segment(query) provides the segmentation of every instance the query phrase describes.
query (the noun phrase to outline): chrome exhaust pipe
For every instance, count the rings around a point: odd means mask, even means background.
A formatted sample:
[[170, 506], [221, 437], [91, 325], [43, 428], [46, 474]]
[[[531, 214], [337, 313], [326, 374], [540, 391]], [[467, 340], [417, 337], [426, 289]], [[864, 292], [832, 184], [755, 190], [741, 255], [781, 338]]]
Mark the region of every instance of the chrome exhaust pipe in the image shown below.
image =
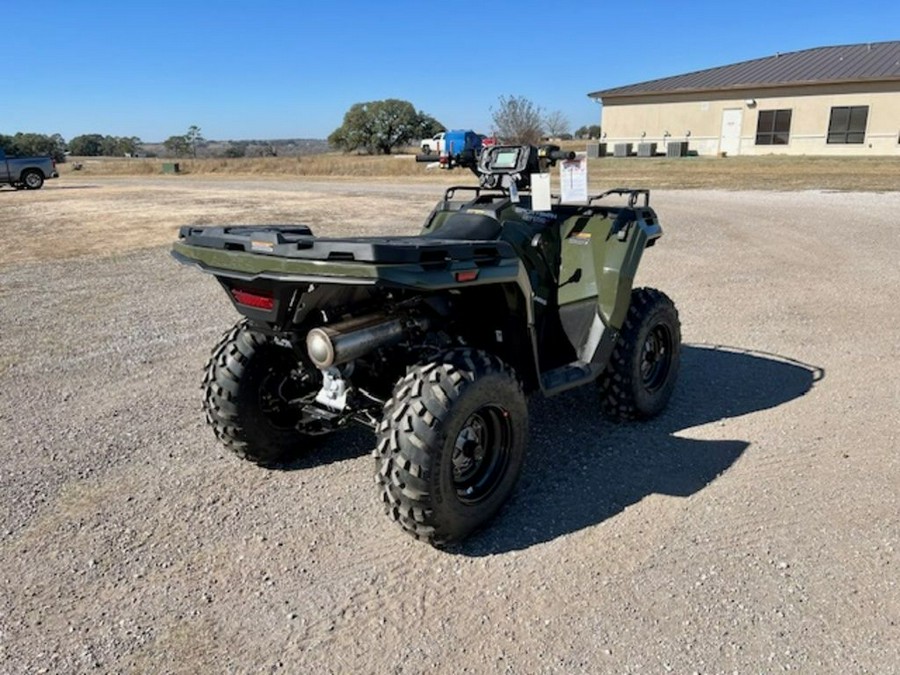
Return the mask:
[[[309, 358], [316, 367], [322, 370], [354, 360], [376, 349], [401, 342], [407, 334], [408, 322], [396, 317], [390, 318], [382, 314], [376, 314], [356, 318], [312, 329], [307, 335], [306, 344]], [[412, 324], [423, 330], [427, 330], [427, 321], [423, 319], [412, 320]]]

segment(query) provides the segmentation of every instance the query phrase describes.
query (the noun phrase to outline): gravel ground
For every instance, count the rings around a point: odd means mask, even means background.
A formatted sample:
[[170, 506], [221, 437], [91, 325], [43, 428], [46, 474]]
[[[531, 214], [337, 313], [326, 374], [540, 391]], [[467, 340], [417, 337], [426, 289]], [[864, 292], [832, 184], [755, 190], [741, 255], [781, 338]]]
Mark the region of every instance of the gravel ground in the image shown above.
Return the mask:
[[[513, 498], [489, 528], [452, 551], [437, 551], [406, 536], [382, 514], [372, 479], [371, 436], [362, 430], [336, 436], [287, 471], [264, 471], [222, 451], [201, 418], [199, 384], [208, 350], [237, 317], [212, 278], [174, 264], [164, 247], [97, 258], [11, 264], [0, 270], [0, 534], [0, 673], [205, 672], [452, 672], [575, 673], [742, 672], [900, 673], [900, 590], [898, 586], [900, 381], [895, 372], [900, 353], [898, 194], [659, 192], [653, 198], [667, 235], [646, 255], [638, 283], [663, 288], [679, 305], [685, 341], [682, 376], [669, 411], [649, 423], [616, 425], [599, 418], [597, 393], [590, 388], [531, 402], [531, 439], [526, 468]], [[402, 220], [393, 231], [412, 232], [413, 221]], [[401, 201], [379, 188], [379, 199]]]

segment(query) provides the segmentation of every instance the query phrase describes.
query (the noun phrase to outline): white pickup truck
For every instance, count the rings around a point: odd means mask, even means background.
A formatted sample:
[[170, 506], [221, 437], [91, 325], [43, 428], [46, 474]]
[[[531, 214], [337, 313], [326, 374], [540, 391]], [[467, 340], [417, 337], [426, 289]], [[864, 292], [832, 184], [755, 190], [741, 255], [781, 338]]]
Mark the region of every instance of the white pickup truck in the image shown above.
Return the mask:
[[421, 151], [425, 154], [431, 154], [433, 153], [440, 154], [444, 152], [445, 146], [444, 140], [446, 132], [440, 132], [432, 137], [424, 139], [420, 142]]
[[45, 179], [59, 177], [55, 161], [49, 157], [29, 157], [25, 158], [7, 157], [4, 150], [0, 147], [0, 185], [9, 184], [17, 189], [23, 189], [35, 190], [42, 187]]

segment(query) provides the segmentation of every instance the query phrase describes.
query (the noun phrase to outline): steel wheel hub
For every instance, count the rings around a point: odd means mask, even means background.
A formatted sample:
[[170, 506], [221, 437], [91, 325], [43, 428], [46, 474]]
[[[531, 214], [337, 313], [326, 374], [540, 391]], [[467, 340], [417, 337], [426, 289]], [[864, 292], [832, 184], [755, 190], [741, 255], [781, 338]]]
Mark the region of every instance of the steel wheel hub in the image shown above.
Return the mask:
[[476, 410], [466, 421], [455, 440], [452, 457], [452, 480], [458, 498], [462, 503], [471, 504], [478, 502], [488, 497], [503, 478], [509, 463], [512, 434], [509, 413], [498, 406], [489, 405]]
[[671, 364], [672, 338], [670, 333], [666, 326], [661, 324], [654, 327], [647, 336], [642, 348], [640, 368], [642, 382], [646, 389], [652, 392], [657, 390], [665, 383]]

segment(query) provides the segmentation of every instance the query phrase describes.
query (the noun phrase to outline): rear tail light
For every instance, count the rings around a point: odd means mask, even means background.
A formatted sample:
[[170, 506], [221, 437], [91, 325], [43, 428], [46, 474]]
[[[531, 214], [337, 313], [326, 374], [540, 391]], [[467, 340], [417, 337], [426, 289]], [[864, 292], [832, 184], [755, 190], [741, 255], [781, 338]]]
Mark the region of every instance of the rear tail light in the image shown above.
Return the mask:
[[255, 289], [236, 288], [232, 288], [231, 293], [235, 301], [239, 304], [258, 309], [270, 311], [274, 309], [274, 298], [272, 292]]

